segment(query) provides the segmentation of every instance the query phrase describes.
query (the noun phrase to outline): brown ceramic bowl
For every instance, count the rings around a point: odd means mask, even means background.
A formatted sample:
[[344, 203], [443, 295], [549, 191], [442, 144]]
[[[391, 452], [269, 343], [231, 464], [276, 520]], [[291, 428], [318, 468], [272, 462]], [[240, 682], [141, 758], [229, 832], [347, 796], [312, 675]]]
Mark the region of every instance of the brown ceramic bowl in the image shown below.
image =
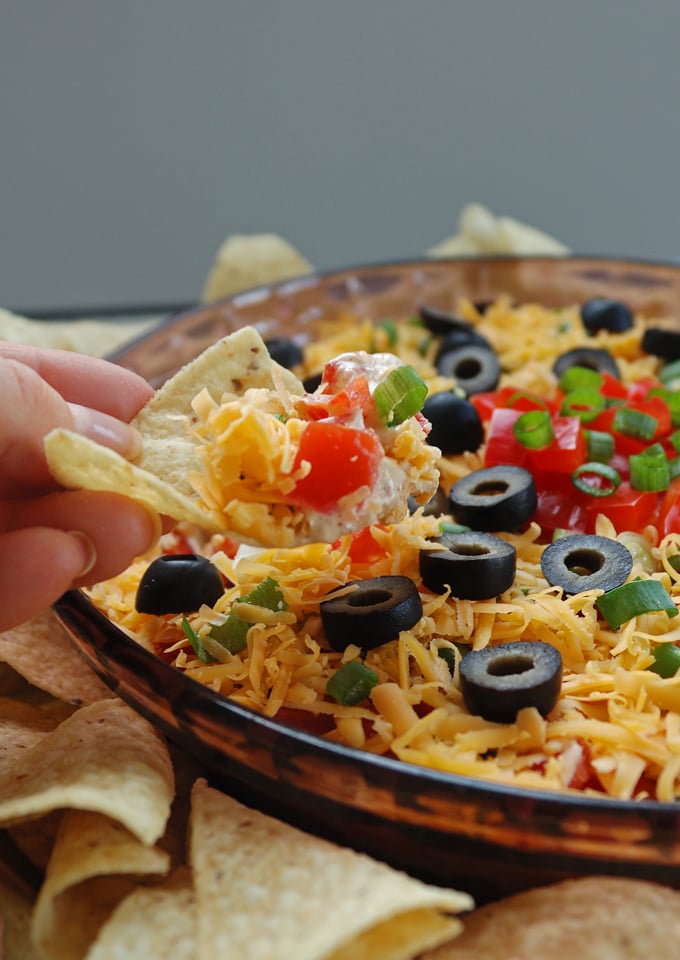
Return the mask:
[[[135, 644], [94, 608], [83, 594], [71, 591], [55, 607], [85, 657], [108, 685], [173, 739], [201, 758], [212, 778], [245, 801], [312, 831], [358, 848], [427, 880], [466, 888], [481, 902], [530, 886], [572, 876], [599, 873], [645, 877], [680, 887], [680, 804], [630, 802], [511, 788], [433, 771], [339, 746], [254, 713], [203, 687]], [[504, 293], [518, 301], [532, 300], [556, 307], [603, 295], [625, 300], [634, 308], [658, 315], [680, 314], [680, 265], [594, 258], [496, 258], [409, 262], [356, 268], [274, 285], [181, 313], [114, 358], [157, 385], [218, 338], [249, 322], [265, 336], [290, 335], [301, 344], [323, 334], [324, 326], [344, 309], [378, 320], [413, 312], [421, 303], [452, 309], [460, 295], [482, 302]]]

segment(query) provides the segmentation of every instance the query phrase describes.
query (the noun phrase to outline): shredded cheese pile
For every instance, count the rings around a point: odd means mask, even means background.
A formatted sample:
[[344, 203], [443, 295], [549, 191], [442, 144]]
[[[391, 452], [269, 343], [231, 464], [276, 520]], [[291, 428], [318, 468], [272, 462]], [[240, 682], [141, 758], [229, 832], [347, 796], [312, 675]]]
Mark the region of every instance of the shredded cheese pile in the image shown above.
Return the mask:
[[[620, 798], [673, 800], [680, 796], [680, 675], [667, 680], [648, 670], [658, 644], [680, 642], [680, 625], [664, 613], [646, 613], [613, 632], [597, 614], [598, 589], [567, 597], [546, 582], [541, 571], [541, 530], [534, 522], [521, 534], [498, 534], [517, 548], [517, 572], [513, 585], [495, 600], [468, 601], [431, 593], [421, 586], [417, 555], [439, 531], [440, 517], [426, 516], [422, 509], [396, 524], [372, 526], [357, 536], [300, 547], [237, 552], [220, 536], [204, 544], [186, 527], [165, 539], [165, 548], [175, 549], [178, 537], [188, 548], [210, 555], [229, 585], [213, 609], [206, 607], [186, 617], [199, 638], [233, 610], [250, 624], [245, 648], [235, 655], [225, 650], [217, 662], [205, 663], [196, 656], [177, 615], [151, 616], [134, 611], [136, 588], [150, 558], [144, 557], [116, 579], [91, 588], [92, 600], [128, 634], [196, 680], [254, 710], [311, 729], [330, 740], [378, 754], [389, 754], [409, 763], [506, 784], [558, 791], [577, 791]], [[459, 644], [474, 650], [519, 639], [547, 641], [560, 651], [564, 668], [561, 698], [546, 720], [533, 707], [521, 710], [513, 724], [495, 724], [467, 712], [458, 686]], [[481, 314], [468, 302], [459, 309], [491, 342], [501, 358], [505, 381], [549, 397], [557, 387], [551, 367], [557, 355], [585, 342], [576, 310], [551, 311], [537, 305], [514, 306], [502, 299]], [[424, 609], [419, 623], [390, 642], [365, 653], [352, 644], [340, 653], [329, 649], [322, 630], [318, 604], [328, 592], [354, 580], [387, 574], [408, 576], [418, 585]], [[430, 337], [421, 327], [402, 321], [392, 327], [353, 323], [311, 347], [305, 360], [311, 373], [336, 353], [351, 349], [390, 349], [415, 367], [434, 391], [453, 385], [435, 375]], [[642, 533], [646, 547], [628, 578], [658, 579], [680, 607], [680, 574], [670, 559], [680, 552], [680, 533], [662, 539], [650, 526]], [[640, 353], [641, 321], [629, 333], [588, 337], [588, 345], [605, 346], [619, 362], [625, 383], [656, 373], [659, 362]], [[343, 663], [360, 658], [379, 678], [369, 698], [356, 706], [342, 706], [326, 694], [326, 684]], [[276, 436], [257, 438], [262, 447], [241, 452], [261, 460], [261, 483], [272, 483], [269, 456], [290, 457], [285, 438], [276, 427]], [[281, 610], [265, 610], [240, 600], [267, 577], [275, 579], [286, 601]], [[484, 463], [482, 451], [440, 461], [444, 486]], [[201, 480], [214, 497], [224, 497], [236, 465], [226, 456], [218, 471]], [[612, 538], [626, 539], [602, 514], [597, 521], [597, 533]], [[236, 413], [219, 411], [219, 428], [229, 433]], [[456, 661], [453, 673], [440, 651], [447, 648]], [[248, 401], [239, 408], [241, 417], [248, 418]], [[208, 403], [206, 423], [215, 412]]]

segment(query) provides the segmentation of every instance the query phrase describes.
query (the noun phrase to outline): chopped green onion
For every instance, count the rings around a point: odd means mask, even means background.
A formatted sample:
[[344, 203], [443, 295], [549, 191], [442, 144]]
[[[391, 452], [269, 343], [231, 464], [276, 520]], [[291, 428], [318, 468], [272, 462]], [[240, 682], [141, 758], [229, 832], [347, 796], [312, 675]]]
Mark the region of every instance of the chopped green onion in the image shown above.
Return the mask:
[[418, 344], [418, 352], [420, 356], [425, 357], [432, 343], [433, 339], [434, 338], [430, 335], [421, 338]]
[[666, 489], [671, 481], [670, 466], [664, 450], [661, 444], [655, 443], [639, 454], [629, 456], [630, 484], [633, 489], [650, 492], [658, 492]]
[[548, 446], [554, 438], [554, 431], [550, 414], [545, 410], [532, 410], [520, 415], [513, 425], [513, 432], [520, 444], [527, 448], [536, 449]]
[[393, 347], [396, 345], [398, 338], [397, 326], [393, 320], [387, 319], [376, 325], [376, 329], [383, 331], [386, 333], [389, 346]]
[[670, 434], [667, 438], [673, 447], [676, 452], [680, 454], [680, 430], [677, 430]]
[[440, 521], [439, 528], [441, 533], [450, 533], [452, 534], [468, 532], [472, 529], [468, 526], [448, 521]]
[[563, 399], [560, 412], [564, 416], [578, 416], [584, 424], [596, 418], [605, 406], [605, 397], [596, 390], [585, 388], [572, 390]]
[[[251, 624], [237, 615], [234, 611], [230, 611], [222, 623], [212, 625], [209, 633], [210, 637], [218, 642], [231, 653], [235, 654], [241, 651], [246, 645], [248, 631]], [[247, 594], [240, 598], [238, 602], [260, 606], [273, 611], [282, 611], [287, 609], [287, 604], [278, 583], [272, 577], [267, 577]]]
[[215, 662], [215, 658], [211, 656], [205, 648], [199, 636], [193, 628], [186, 617], [183, 617], [181, 623], [182, 629], [197, 657], [204, 663], [211, 663]]
[[648, 670], [657, 674], [663, 678], [670, 678], [675, 676], [680, 668], [680, 649], [673, 643], [667, 642], [658, 645], [653, 654], [654, 658], [653, 662], [648, 668]]
[[402, 365], [392, 369], [387, 376], [375, 389], [373, 397], [379, 417], [388, 427], [395, 427], [421, 410], [429, 389], [411, 365]]
[[356, 705], [366, 698], [378, 681], [378, 677], [376, 673], [358, 661], [349, 661], [341, 666], [338, 670], [328, 681], [326, 687], [327, 693], [340, 703], [346, 706], [352, 706]]
[[668, 384], [680, 378], [680, 358], [663, 366], [658, 375], [660, 381], [665, 384]]
[[455, 651], [457, 651], [461, 658], [462, 658], [471, 651], [471, 646], [459, 643], [454, 643], [455, 650], [450, 647], [441, 647], [437, 650], [438, 656], [442, 658], [446, 663], [451, 674], [454, 674], [456, 663], [456, 655]]
[[670, 480], [669, 483], [676, 479], [680, 474], [680, 456], [676, 456], [669, 461]]
[[615, 446], [614, 437], [610, 434], [602, 431], [588, 430], [584, 430], [587, 447], [587, 454], [588, 460], [606, 463], [611, 459], [614, 453]]
[[620, 406], [616, 411], [611, 425], [615, 431], [630, 437], [643, 440], [651, 440], [655, 433], [658, 425], [657, 418], [642, 411], [624, 406]]
[[653, 579], [645, 580], [636, 579], [611, 590], [597, 598], [596, 605], [611, 628], [615, 631], [624, 623], [642, 614], [654, 611], [665, 611], [670, 618], [678, 615], [678, 610], [670, 596], [659, 581]]
[[[607, 464], [590, 461], [579, 466], [571, 475], [571, 482], [579, 491], [595, 497], [605, 497], [614, 493], [621, 483], [621, 476], [615, 469]], [[604, 487], [600, 483], [601, 479], [605, 481]]]
[[577, 389], [585, 389], [600, 390], [603, 382], [603, 376], [596, 370], [586, 367], [576, 365], [566, 369], [560, 378], [559, 383], [560, 389], [565, 395]]

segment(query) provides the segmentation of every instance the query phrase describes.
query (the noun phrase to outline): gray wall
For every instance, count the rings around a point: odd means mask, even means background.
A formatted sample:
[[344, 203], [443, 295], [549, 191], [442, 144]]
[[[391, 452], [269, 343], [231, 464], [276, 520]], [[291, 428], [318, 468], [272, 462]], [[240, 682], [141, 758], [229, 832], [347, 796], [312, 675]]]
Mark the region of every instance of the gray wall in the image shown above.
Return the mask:
[[453, 231], [460, 208], [471, 199], [546, 229], [579, 251], [665, 258], [680, 256], [680, 2], [509, 0], [280, 0], [114, 0], [5, 0], [0, 7], [0, 305], [29, 308], [193, 299], [198, 294], [215, 249], [229, 232], [280, 231], [321, 268], [416, 254]]

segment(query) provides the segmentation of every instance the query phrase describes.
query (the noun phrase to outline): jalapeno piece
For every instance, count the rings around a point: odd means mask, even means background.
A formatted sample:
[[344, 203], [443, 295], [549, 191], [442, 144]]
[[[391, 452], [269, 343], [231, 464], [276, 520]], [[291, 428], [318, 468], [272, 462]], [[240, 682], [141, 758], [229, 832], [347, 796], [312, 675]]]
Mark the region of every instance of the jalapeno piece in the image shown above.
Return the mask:
[[607, 592], [624, 583], [632, 570], [633, 560], [629, 549], [623, 544], [610, 538], [596, 535], [574, 534], [557, 539], [545, 548], [541, 557], [541, 568], [548, 583], [562, 588], [565, 594], [571, 595], [594, 589], [600, 589]]
[[422, 602], [415, 583], [405, 576], [382, 576], [364, 580], [352, 581], [341, 588], [342, 596], [334, 597], [332, 591], [320, 604], [320, 614], [327, 640], [333, 649], [341, 651], [352, 643], [365, 650], [372, 649], [396, 638], [401, 631], [412, 628], [422, 616]]
[[453, 596], [459, 599], [480, 600], [498, 596], [510, 587], [514, 580], [516, 565], [516, 548], [500, 538], [487, 533], [471, 531], [444, 534], [434, 542], [445, 549], [421, 550], [419, 557], [419, 568], [423, 584], [435, 593], [442, 593], [449, 587]]
[[186, 613], [196, 611], [204, 604], [211, 606], [224, 594], [224, 585], [220, 572], [210, 560], [200, 555], [192, 553], [160, 556], [151, 562], [141, 578], [137, 591], [135, 607], [138, 612], [159, 615], [174, 613]]
[[562, 659], [558, 650], [551, 645], [540, 641], [515, 641], [470, 652], [461, 660], [459, 668], [460, 687], [464, 702], [469, 712], [495, 723], [512, 723], [521, 709], [534, 706], [542, 716], [547, 716], [556, 704], [561, 689]]
[[458, 480], [451, 488], [449, 496], [451, 510], [456, 521], [475, 530], [490, 531], [510, 531], [516, 529], [531, 518], [537, 507], [538, 500], [536, 487], [531, 473], [523, 468], [512, 465], [498, 465], [474, 471]]

